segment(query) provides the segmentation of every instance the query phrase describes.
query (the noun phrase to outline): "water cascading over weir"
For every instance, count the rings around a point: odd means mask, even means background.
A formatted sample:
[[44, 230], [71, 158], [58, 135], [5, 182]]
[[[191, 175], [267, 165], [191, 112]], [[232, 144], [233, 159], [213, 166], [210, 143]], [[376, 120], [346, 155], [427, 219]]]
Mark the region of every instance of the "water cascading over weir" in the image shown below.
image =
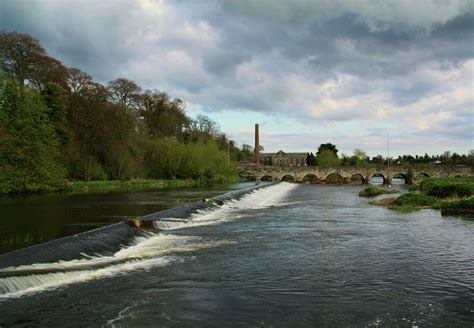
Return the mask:
[[170, 253], [182, 252], [188, 249], [196, 249], [217, 246], [201, 241], [193, 241], [191, 237], [177, 236], [160, 232], [160, 230], [173, 230], [187, 227], [220, 223], [231, 219], [237, 210], [260, 208], [271, 205], [272, 200], [277, 203], [279, 198], [295, 186], [284, 183], [262, 183], [252, 187], [228, 193], [206, 200], [199, 201], [101, 228], [22, 249], [0, 255], [0, 298], [20, 296], [24, 294], [41, 290], [113, 275], [153, 266], [164, 266], [180, 259]]

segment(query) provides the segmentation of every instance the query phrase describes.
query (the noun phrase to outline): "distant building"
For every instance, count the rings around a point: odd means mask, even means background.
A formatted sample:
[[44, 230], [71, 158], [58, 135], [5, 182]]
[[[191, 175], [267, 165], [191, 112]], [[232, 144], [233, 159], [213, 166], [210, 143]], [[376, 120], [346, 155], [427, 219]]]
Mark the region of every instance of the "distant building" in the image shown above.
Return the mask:
[[281, 150], [276, 153], [260, 153], [260, 165], [279, 166], [307, 166], [306, 160], [307, 160], [308, 153], [286, 153]]

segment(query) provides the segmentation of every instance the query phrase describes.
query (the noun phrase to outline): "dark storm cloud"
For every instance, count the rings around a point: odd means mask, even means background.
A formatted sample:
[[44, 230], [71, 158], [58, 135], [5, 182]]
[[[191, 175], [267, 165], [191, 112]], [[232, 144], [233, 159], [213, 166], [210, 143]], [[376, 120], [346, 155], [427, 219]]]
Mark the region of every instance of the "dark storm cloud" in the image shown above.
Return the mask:
[[469, 139], [472, 122], [472, 93], [468, 87], [472, 83], [474, 28], [474, 1], [468, 1], [345, 1], [341, 0], [297, 1], [248, 0], [170, 1], [138, 0], [134, 1], [50, 0], [2, 0], [0, 4], [0, 29], [29, 33], [39, 39], [48, 51], [67, 65], [82, 68], [103, 83], [122, 75], [137, 80], [146, 88], [157, 88], [166, 91], [208, 111], [228, 110], [245, 110], [284, 114], [296, 120], [330, 123], [356, 120], [364, 123], [370, 136], [375, 126], [396, 123], [401, 131], [413, 129], [424, 135], [443, 135], [449, 138]]

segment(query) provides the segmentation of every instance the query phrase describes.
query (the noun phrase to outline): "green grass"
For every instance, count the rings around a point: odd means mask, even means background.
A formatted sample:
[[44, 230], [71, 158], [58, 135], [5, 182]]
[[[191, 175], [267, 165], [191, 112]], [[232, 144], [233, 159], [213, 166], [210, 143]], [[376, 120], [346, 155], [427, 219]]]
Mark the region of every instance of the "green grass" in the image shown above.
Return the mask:
[[374, 187], [369, 187], [359, 192], [359, 196], [362, 197], [372, 197], [384, 194], [390, 194], [397, 193], [400, 191], [393, 189], [385, 189]]
[[474, 218], [474, 198], [470, 198], [472, 199], [457, 200], [459, 201], [449, 202], [445, 202], [441, 204], [441, 211], [442, 215], [459, 215], [466, 216]]
[[[461, 178], [429, 178], [423, 179], [418, 188], [419, 193], [411, 193], [405, 194], [395, 199], [388, 208], [401, 212], [409, 212], [423, 208], [441, 209], [443, 215], [452, 214], [474, 216], [474, 200], [472, 197], [474, 194], [474, 177], [463, 177]], [[418, 190], [414, 188], [409, 191]]]
[[420, 191], [424, 194], [433, 196], [439, 198], [460, 198], [469, 197], [474, 195], [474, 177], [462, 177], [456, 178], [432, 178], [424, 179], [420, 184]]
[[175, 180], [141, 180], [119, 181], [88, 181], [90, 182], [79, 181], [71, 182], [68, 190], [71, 194], [86, 193], [96, 193], [119, 192], [135, 191], [172, 188], [205, 186], [214, 184], [225, 183], [233, 183], [241, 181], [238, 177], [224, 178], [223, 177], [219, 179], [209, 180], [195, 180], [191, 179]]
[[420, 194], [409, 193], [400, 196], [394, 200], [389, 208], [401, 212], [408, 212], [423, 208], [439, 208], [439, 201], [436, 197]]

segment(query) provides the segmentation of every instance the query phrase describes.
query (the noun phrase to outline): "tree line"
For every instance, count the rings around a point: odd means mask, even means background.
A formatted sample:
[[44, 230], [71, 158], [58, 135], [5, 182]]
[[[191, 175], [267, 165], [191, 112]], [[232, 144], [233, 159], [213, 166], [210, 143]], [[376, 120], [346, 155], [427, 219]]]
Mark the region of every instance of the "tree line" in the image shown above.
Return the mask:
[[330, 143], [320, 145], [315, 155], [312, 153], [308, 153], [306, 163], [309, 166], [321, 166], [326, 167], [343, 165], [341, 166], [358, 166], [381, 165], [387, 165], [389, 160], [392, 165], [413, 165], [417, 164], [448, 165], [459, 165], [474, 166], [474, 154], [459, 154], [446, 151], [441, 155], [428, 155], [426, 152], [424, 156], [400, 155], [397, 157], [383, 157], [382, 155], [378, 155], [371, 158], [361, 149], [355, 149], [351, 155], [342, 154], [339, 158], [337, 146]]
[[221, 131], [216, 123], [206, 116], [200, 115], [194, 120], [186, 114], [184, 102], [158, 90], [144, 90], [134, 81], [121, 77], [103, 85], [94, 80], [92, 76], [77, 68], [67, 68], [58, 60], [48, 55], [38, 40], [28, 35], [14, 32], [0, 32], [0, 193], [30, 192], [60, 188], [69, 180], [120, 180], [146, 178], [159, 179], [194, 179], [219, 180], [236, 174], [235, 161], [251, 160], [253, 151], [244, 147], [240, 148]]

